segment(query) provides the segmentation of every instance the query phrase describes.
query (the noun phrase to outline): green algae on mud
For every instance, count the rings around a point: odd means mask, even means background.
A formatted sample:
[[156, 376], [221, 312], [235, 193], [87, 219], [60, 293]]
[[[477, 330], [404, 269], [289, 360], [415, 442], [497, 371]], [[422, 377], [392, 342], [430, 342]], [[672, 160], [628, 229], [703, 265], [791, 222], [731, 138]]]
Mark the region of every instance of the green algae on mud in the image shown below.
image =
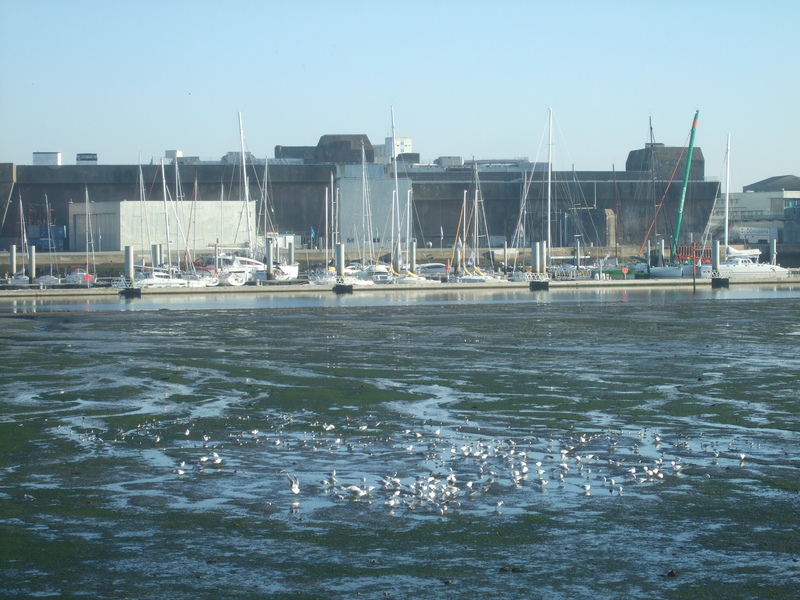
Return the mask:
[[[13, 375], [0, 381], [3, 409], [0, 424], [0, 557], [0, 594], [202, 598], [298, 597], [477, 596], [515, 599], [523, 589], [540, 598], [608, 597], [701, 598], [794, 597], [797, 587], [798, 413], [792, 391], [800, 366], [791, 336], [780, 336], [793, 309], [777, 301], [660, 305], [647, 304], [537, 305], [534, 318], [511, 306], [449, 306], [223, 311], [216, 313], [173, 312], [6, 319], [0, 357]], [[747, 315], [742, 327], [729, 327], [732, 312]], [[287, 474], [299, 477], [299, 494], [290, 491]]]

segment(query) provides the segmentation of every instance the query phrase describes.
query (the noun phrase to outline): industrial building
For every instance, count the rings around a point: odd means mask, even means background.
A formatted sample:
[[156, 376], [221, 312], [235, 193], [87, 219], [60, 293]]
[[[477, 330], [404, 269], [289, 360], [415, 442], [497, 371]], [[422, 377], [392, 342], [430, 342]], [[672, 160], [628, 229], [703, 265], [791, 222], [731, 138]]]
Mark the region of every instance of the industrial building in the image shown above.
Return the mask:
[[[273, 160], [245, 156], [249, 201], [245, 205], [241, 154], [232, 151], [213, 163], [185, 156], [179, 151], [170, 151], [163, 163], [143, 165], [99, 165], [96, 154], [81, 154], [74, 165], [62, 165], [60, 153], [38, 153], [33, 165], [0, 164], [0, 199], [3, 203], [0, 249], [19, 243], [21, 222], [40, 238], [47, 225], [65, 227], [64, 251], [85, 251], [87, 244], [86, 205], [93, 225], [88, 243], [107, 252], [129, 245], [147, 252], [151, 243], [167, 243], [199, 252], [215, 244], [245, 244], [249, 227], [254, 236], [275, 232], [298, 247], [320, 247], [336, 241], [357, 245], [366, 237], [387, 249], [394, 232], [416, 239], [418, 247], [451, 247], [462, 233], [465, 205], [478, 206], [485, 218], [485, 242], [496, 247], [516, 243], [527, 248], [532, 242], [551, 238], [553, 246], [572, 246], [578, 238], [584, 246], [639, 246], [649, 229], [652, 241], [670, 238], [681, 190], [681, 181], [669, 181], [670, 174], [683, 172], [681, 149], [651, 143], [630, 153], [624, 171], [554, 171], [548, 183], [548, 165], [521, 160], [465, 160], [456, 156], [441, 157], [432, 164], [421, 164], [409, 138], [402, 138], [396, 164], [392, 162], [391, 138], [374, 148], [366, 135], [323, 135], [316, 146], [276, 146]], [[719, 182], [706, 180], [702, 150], [695, 147], [686, 198], [681, 244], [701, 241], [720, 193]], [[770, 223], [782, 243], [800, 243], [796, 199], [770, 204]], [[397, 184], [400, 209], [393, 203]]]

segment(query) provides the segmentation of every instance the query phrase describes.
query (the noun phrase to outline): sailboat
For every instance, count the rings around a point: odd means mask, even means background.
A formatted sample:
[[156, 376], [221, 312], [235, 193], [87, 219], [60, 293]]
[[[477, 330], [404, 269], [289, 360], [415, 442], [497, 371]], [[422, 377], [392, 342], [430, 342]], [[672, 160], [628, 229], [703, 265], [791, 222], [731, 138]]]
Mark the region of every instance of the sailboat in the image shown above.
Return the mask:
[[[358, 256], [344, 267], [342, 276], [338, 276], [335, 268], [330, 265], [325, 269], [310, 276], [310, 282], [317, 284], [334, 285], [341, 284], [349, 286], [372, 285], [378, 283], [388, 283], [392, 281], [389, 266], [380, 262], [375, 246], [377, 231], [373, 229], [372, 211], [370, 195], [370, 185], [367, 166], [365, 144], [361, 141], [361, 190], [360, 208], [353, 202], [352, 219], [348, 218], [352, 228], [347, 243], [355, 243], [355, 252]], [[333, 238], [339, 237], [335, 232], [341, 227], [342, 215], [338, 188], [334, 197]]]
[[[162, 265], [144, 266], [138, 267], [135, 271], [132, 287], [140, 289], [149, 288], [162, 288], [189, 287], [190, 281], [182, 277], [179, 271], [172, 263], [172, 246], [170, 226], [170, 204], [167, 191], [164, 161], [162, 158], [161, 165], [163, 202], [164, 206], [165, 230], [167, 253], [166, 262]], [[177, 162], [176, 166], [176, 179], [175, 183], [177, 196], [180, 196], [180, 186]], [[192, 287], [202, 287], [205, 283], [201, 280], [194, 279]], [[174, 206], [172, 206], [178, 229], [181, 227]]]
[[725, 259], [719, 263], [719, 277], [730, 279], [786, 278], [791, 275], [789, 270], [776, 264], [758, 262], [761, 251], [757, 249], [738, 250], [733, 248], [729, 245], [729, 215], [730, 165], [730, 135], [727, 139], [726, 162], [725, 222], [724, 229], [724, 241]]
[[411, 258], [411, 192], [408, 193], [405, 213], [406, 235], [405, 262], [403, 257], [402, 230], [403, 222], [401, 218], [398, 174], [399, 166], [397, 151], [395, 120], [393, 107], [391, 107], [392, 137], [391, 136], [394, 183], [392, 210], [392, 248], [391, 252], [392, 270], [390, 281], [395, 284], [410, 285], [433, 283], [439, 283], [439, 280], [432, 280], [414, 273], [410, 268], [412, 262]]
[[[513, 263], [509, 266], [507, 264], [507, 270], [511, 272], [510, 279], [515, 282], [529, 282], [534, 280], [534, 265], [527, 269], [521, 262], [517, 264], [518, 257], [521, 251], [528, 241], [527, 230], [528, 232], [528, 215], [527, 211], [528, 197], [533, 177], [533, 170], [531, 170], [530, 175], [523, 173], [523, 184], [522, 193], [520, 199], [520, 210], [514, 233], [512, 237], [511, 247], [514, 253]], [[531, 259], [533, 259], [533, 254], [531, 251]]]
[[[259, 243], [258, 247], [263, 251], [266, 262], [266, 245], [270, 244], [274, 252], [279, 253], [277, 228], [272, 217], [274, 210], [269, 192], [269, 160], [265, 157], [264, 177], [261, 198], [261, 218], [259, 222], [263, 236], [264, 244], [262, 248]], [[290, 263], [278, 256], [272, 258], [272, 281], [289, 281], [298, 279], [299, 266], [297, 262]], [[266, 263], [262, 269], [257, 270], [252, 273], [252, 280], [257, 281], [265, 281], [270, 278]]]
[[[553, 143], [552, 139], [553, 121], [553, 110], [549, 107], [547, 124], [548, 140], [547, 164], [546, 197], [546, 254], [544, 258], [545, 272], [536, 272], [538, 266], [534, 264], [534, 255], [532, 246], [533, 230], [529, 223], [527, 207], [530, 189], [534, 179], [535, 166], [529, 174], [523, 175], [523, 184], [520, 202], [519, 214], [511, 244], [512, 250], [515, 254], [514, 260], [509, 269], [511, 281], [528, 283], [549, 281], [550, 275], [547, 271], [552, 269], [552, 254], [551, 250], [552, 238], [552, 227], [551, 223], [552, 209], [552, 168], [553, 160], [552, 153]], [[526, 245], [531, 251], [531, 263], [529, 267], [517, 263], [517, 257]]]
[[13, 274], [9, 278], [9, 284], [13, 286], [27, 286], [30, 282], [30, 277], [25, 272], [24, 261], [24, 257], [28, 252], [28, 246], [27, 233], [25, 227], [25, 223], [23, 207], [21, 196], [19, 198], [20, 235], [21, 239], [21, 249], [23, 256], [23, 264], [21, 270]]
[[253, 234], [250, 211], [249, 180], [247, 174], [247, 165], [245, 152], [244, 137], [241, 111], [238, 116], [240, 143], [240, 160], [241, 178], [239, 182], [244, 214], [246, 219], [246, 231], [247, 239], [244, 245], [243, 252], [244, 256], [240, 256], [241, 248], [235, 250], [232, 254], [224, 253], [218, 256], [216, 266], [219, 276], [219, 285], [239, 287], [252, 280], [252, 275], [255, 271], [266, 269], [266, 265], [253, 257]]
[[[705, 278], [711, 278], [711, 270], [710, 265], [703, 264], [699, 259], [692, 259], [689, 264], [682, 264], [675, 262], [669, 265], [650, 267], [649, 274], [651, 278], [669, 279], [686, 277]], [[689, 178], [691, 167], [699, 115], [699, 110], [696, 110], [692, 124], [688, 149], [674, 233], [671, 246], [671, 255], [674, 261], [678, 253], [678, 245]]]
[[[255, 258], [256, 252], [254, 236], [254, 225], [251, 218], [250, 207], [249, 179], [247, 173], [247, 164], [241, 111], [238, 115], [240, 142], [240, 166], [241, 170], [240, 189], [246, 223], [246, 240], [242, 246], [224, 249], [233, 251], [221, 254], [217, 257], [215, 267], [218, 273], [219, 284], [225, 286], [241, 286], [258, 278], [266, 279], [268, 270], [265, 263]], [[273, 273], [276, 279], [297, 279], [299, 265], [277, 264], [273, 263]], [[266, 243], [270, 243], [270, 232], [265, 231], [265, 237]], [[272, 237], [277, 238], [277, 234], [272, 231]], [[267, 185], [265, 174], [265, 190]], [[269, 210], [265, 205], [264, 210]]]
[[61, 279], [55, 274], [56, 270], [53, 260], [53, 255], [55, 243], [53, 238], [50, 220], [50, 209], [47, 195], [45, 195], [46, 226], [47, 230], [47, 237], [49, 264], [49, 272], [45, 274], [41, 275], [36, 278], [36, 282], [42, 286], [46, 286], [57, 285], [61, 283]]
[[70, 284], [84, 285], [89, 288], [95, 280], [96, 276], [90, 272], [89, 249], [91, 240], [92, 253], [93, 255], [93, 236], [90, 236], [91, 228], [90, 206], [87, 186], [85, 186], [85, 221], [84, 225], [85, 233], [85, 265], [71, 266], [65, 278], [65, 283]]
[[[483, 271], [480, 266], [480, 256], [481, 238], [484, 238], [489, 252], [489, 257], [493, 256], [486, 219], [477, 162], [473, 161], [474, 183], [473, 198], [468, 216], [466, 207], [467, 203], [467, 197], [466, 190], [462, 204], [462, 234], [464, 242], [461, 255], [460, 276], [456, 279], [462, 283], [483, 283], [499, 279], [494, 275]], [[465, 256], [469, 249], [469, 257]]]

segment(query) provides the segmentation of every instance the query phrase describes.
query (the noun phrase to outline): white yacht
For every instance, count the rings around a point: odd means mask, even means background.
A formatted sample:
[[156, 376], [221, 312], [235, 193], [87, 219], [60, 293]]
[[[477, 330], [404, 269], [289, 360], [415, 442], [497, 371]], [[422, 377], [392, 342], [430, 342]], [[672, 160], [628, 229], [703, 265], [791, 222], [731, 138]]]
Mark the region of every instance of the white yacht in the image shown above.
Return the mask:
[[789, 277], [790, 273], [789, 269], [770, 263], [766, 263], [754, 262], [751, 258], [742, 256], [733, 256], [719, 263], [719, 273], [720, 277], [734, 279], [783, 278]]
[[266, 271], [266, 265], [260, 261], [247, 257], [235, 255], [226, 255], [224, 254], [219, 256], [218, 268], [220, 285], [240, 286], [254, 279], [254, 273], [258, 271]]

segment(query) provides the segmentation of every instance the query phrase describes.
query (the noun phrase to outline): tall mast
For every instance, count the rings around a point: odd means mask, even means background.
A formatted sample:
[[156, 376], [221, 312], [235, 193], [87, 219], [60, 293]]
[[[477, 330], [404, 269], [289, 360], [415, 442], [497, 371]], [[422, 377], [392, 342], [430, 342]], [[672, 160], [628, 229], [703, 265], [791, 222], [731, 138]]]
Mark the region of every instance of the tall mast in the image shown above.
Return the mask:
[[85, 265], [87, 273], [89, 272], [89, 209], [88, 188], [89, 187], [85, 186], [85, 260], [86, 264]]
[[334, 214], [335, 192], [335, 179], [334, 172], [332, 169], [330, 177], [330, 197], [326, 206], [326, 254], [329, 248], [332, 252], [335, 248], [334, 244], [335, 230], [335, 218]]
[[676, 254], [682, 219], [691, 166], [694, 144], [699, 115], [699, 110], [697, 110], [693, 120], [685, 169], [678, 211], [676, 220], [676, 224], [674, 236], [672, 243], [672, 259], [674, 260]]
[[466, 244], [467, 242], [466, 237], [467, 233], [466, 224], [467, 217], [466, 206], [468, 192], [465, 188], [462, 203], [462, 217], [461, 221], [462, 233], [460, 243], [461, 241], [460, 266], [460, 271], [463, 275], [465, 269], [466, 261]]
[[[20, 237], [21, 249], [24, 255], [27, 251], [27, 236], [25, 228], [24, 212], [22, 199], [21, 198], [21, 192], [19, 195], [19, 219]], [[88, 248], [88, 241], [87, 246]]]
[[[85, 234], [86, 236], [86, 270], [89, 274], [89, 251], [90, 243], [91, 221], [89, 200], [88, 193], [88, 186], [85, 184], [85, 196], [86, 230]], [[91, 241], [92, 255], [94, 258], [94, 249], [93, 234], [91, 234]]]
[[[190, 213], [192, 217], [191, 221], [193, 237], [193, 248], [197, 248], [197, 228], [196, 224], [197, 210], [197, 202], [199, 195], [199, 191], [197, 174], [195, 174], [192, 199], [192, 208]], [[192, 262], [191, 271], [195, 272], [194, 264]]]
[[330, 235], [330, 228], [328, 214], [329, 216], [329, 191], [332, 191], [333, 181], [333, 176], [331, 173], [331, 188], [326, 187], [325, 192], [324, 222], [325, 256], [326, 269], [329, 262], [329, 255], [328, 251]]
[[650, 147], [651, 182], [652, 187], [654, 216], [653, 217], [653, 231], [654, 235], [657, 235], [657, 227], [658, 205], [656, 197], [657, 168], [655, 152], [656, 152], [654, 135], [652, 123], [652, 116], [649, 119]]
[[729, 237], [729, 201], [730, 179], [730, 162], [731, 158], [730, 151], [730, 135], [727, 136], [726, 159], [726, 180], [725, 203], [724, 239], [724, 252], [727, 253]]
[[340, 242], [340, 188], [336, 186], [334, 199], [332, 207], [333, 234], [332, 239], [333, 247]]
[[362, 167], [362, 225], [363, 247], [362, 262], [365, 266], [367, 257], [371, 259], [375, 256], [373, 238], [372, 227], [371, 204], [369, 194], [365, 148], [363, 139], [361, 143]]
[[354, 224], [355, 238], [359, 246], [359, 255], [361, 259], [362, 269], [367, 263], [366, 259], [368, 254], [367, 249], [367, 240], [366, 233], [368, 230], [366, 224], [367, 216], [366, 195], [365, 182], [366, 178], [365, 151], [363, 140], [361, 142], [361, 197], [361, 225], [359, 229], [357, 224]]
[[551, 197], [552, 175], [552, 106], [548, 110], [549, 117], [548, 120], [548, 169], [547, 192], [547, 251], [546, 262], [548, 268], [552, 266], [552, 258], [551, 219]]
[[479, 192], [479, 178], [477, 162], [473, 157], [473, 161], [475, 180], [475, 186], [473, 202], [472, 215], [471, 223], [473, 228], [472, 233], [473, 242], [472, 243], [472, 252], [474, 256], [473, 265], [473, 269], [478, 266], [479, 244], [479, 214], [478, 210]]
[[276, 224], [274, 218], [274, 207], [270, 189], [271, 185], [269, 178], [269, 158], [265, 156], [263, 183], [263, 192], [261, 198], [263, 217], [263, 221], [261, 224], [265, 238], [270, 237], [274, 240], [277, 240], [278, 234]]
[[161, 159], [162, 181], [162, 190], [164, 206], [165, 225], [167, 248], [167, 264], [171, 267], [171, 243], [170, 239], [169, 216], [167, 197], [167, 191], [165, 178], [164, 159]]
[[47, 231], [49, 264], [50, 270], [50, 275], [53, 275], [53, 248], [54, 244], [51, 227], [50, 218], [50, 210], [48, 198], [47, 194], [44, 195], [45, 200], [46, 220]]
[[398, 171], [396, 144], [395, 122], [393, 106], [391, 106], [392, 134], [391, 140], [392, 146], [392, 156], [394, 179], [394, 204], [392, 216], [393, 222], [393, 230], [392, 234], [395, 239], [393, 241], [393, 266], [396, 272], [400, 273], [400, 255], [401, 251], [400, 242], [400, 230], [401, 226], [400, 221], [399, 194]]
[[[178, 228], [184, 242], [183, 253], [185, 257], [188, 247], [188, 245], [178, 213], [179, 203], [181, 202], [183, 193], [180, 180], [177, 156], [173, 160], [173, 165], [175, 173], [175, 196], [171, 199], [172, 213], [176, 218], [176, 228]], [[178, 250], [177, 261], [179, 269], [181, 265], [181, 250]], [[182, 206], [180, 206], [181, 213], [182, 215]]]
[[410, 188], [407, 192], [406, 215], [406, 244], [405, 249], [406, 255], [405, 257], [407, 264], [411, 265], [411, 232], [412, 224], [411, 215], [412, 191]]
[[268, 222], [271, 222], [271, 215], [268, 215], [267, 211], [270, 210], [269, 202], [268, 181], [268, 157], [265, 156], [265, 164], [263, 181], [264, 189], [262, 196], [261, 208], [264, 217], [262, 225], [262, 232], [266, 243], [268, 239], [268, 233], [271, 233], [271, 227], [268, 227]]
[[242, 183], [244, 198], [246, 218], [247, 235], [248, 255], [252, 257], [253, 253], [252, 238], [252, 229], [249, 204], [250, 204], [248, 179], [246, 169], [244, 138], [241, 112], [238, 112], [238, 116], [240, 136], [241, 168], [242, 168]]
[[141, 164], [141, 160], [139, 160], [138, 171], [139, 200], [141, 213], [140, 232], [140, 241], [143, 258], [146, 254], [145, 237], [145, 233], [148, 245], [151, 243], [147, 213], [146, 199]]

